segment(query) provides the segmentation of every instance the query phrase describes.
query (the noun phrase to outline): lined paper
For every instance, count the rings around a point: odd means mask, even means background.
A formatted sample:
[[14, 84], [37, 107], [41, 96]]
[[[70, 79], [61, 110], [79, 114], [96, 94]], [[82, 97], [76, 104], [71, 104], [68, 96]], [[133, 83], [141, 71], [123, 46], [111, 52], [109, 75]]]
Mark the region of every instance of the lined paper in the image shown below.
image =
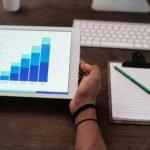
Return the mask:
[[116, 70], [115, 71], [114, 66], [117, 66], [124, 70], [126, 72], [133, 77], [138, 81], [147, 87], [150, 87], [150, 69], [130, 68], [124, 67], [121, 66], [121, 63], [110, 63], [110, 72], [111, 92], [112, 112], [112, 118], [115, 120], [120, 120], [139, 121], [150, 121], [150, 94], [147, 93], [142, 89], [128, 79]]

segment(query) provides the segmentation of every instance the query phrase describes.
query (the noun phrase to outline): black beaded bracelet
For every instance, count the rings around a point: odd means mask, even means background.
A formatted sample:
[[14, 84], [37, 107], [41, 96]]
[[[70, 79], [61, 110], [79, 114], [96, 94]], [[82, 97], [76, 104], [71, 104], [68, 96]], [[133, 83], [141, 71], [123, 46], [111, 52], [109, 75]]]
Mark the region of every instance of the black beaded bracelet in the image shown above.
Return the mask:
[[93, 104], [87, 104], [82, 106], [78, 109], [77, 110], [73, 115], [73, 117], [72, 115], [73, 119], [74, 121], [76, 117], [83, 111], [89, 108], [92, 108], [96, 110], [96, 114], [97, 113], [96, 106]]

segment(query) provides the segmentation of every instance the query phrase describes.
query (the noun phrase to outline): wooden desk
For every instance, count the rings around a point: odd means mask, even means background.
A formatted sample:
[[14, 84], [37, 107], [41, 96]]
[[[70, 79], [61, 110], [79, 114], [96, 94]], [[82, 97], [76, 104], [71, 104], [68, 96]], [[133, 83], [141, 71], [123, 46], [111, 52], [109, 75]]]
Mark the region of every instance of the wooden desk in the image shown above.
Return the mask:
[[[68, 102], [64, 101], [59, 102], [51, 101], [16, 98], [11, 99], [1, 98], [0, 99], [0, 150], [73, 150], [74, 146], [74, 140], [75, 136], [73, 123], [68, 110]], [[9, 13], [4, 11], [0, 2], [0, 24], [17, 25], [64, 26], [72, 26], [72, 22], [74, 18], [83, 19], [92, 19], [107, 20], [120, 21], [143, 22], [150, 22], [150, 14], [115, 13], [107, 12], [95, 12], [90, 9], [91, 0], [76, 1], [74, 0], [62, 0], [64, 1], [56, 0], [22, 0], [22, 9], [17, 13]], [[150, 126], [130, 125], [109, 124], [108, 113], [108, 92], [107, 69], [107, 61], [113, 60], [116, 61], [123, 61], [129, 58], [134, 51], [118, 49], [98, 48], [81, 48], [81, 56], [88, 62], [92, 64], [97, 64], [100, 66], [102, 73], [102, 89], [97, 98], [98, 114], [99, 120], [100, 118], [101, 129], [108, 147], [111, 150], [150, 150]], [[142, 51], [146, 56], [149, 61], [150, 59], [150, 51]]]

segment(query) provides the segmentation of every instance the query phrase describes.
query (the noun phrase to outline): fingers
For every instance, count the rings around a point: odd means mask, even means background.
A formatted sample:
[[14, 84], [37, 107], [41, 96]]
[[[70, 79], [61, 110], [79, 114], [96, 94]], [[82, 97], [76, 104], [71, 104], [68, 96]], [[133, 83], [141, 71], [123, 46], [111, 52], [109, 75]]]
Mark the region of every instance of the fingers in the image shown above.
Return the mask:
[[100, 68], [96, 65], [92, 65], [88, 64], [82, 59], [81, 58], [80, 64], [80, 68], [82, 76], [86, 75], [91, 76], [91, 78], [94, 80], [98, 80], [96, 81], [101, 80], [101, 75]]
[[92, 69], [92, 65], [90, 65], [86, 63], [85, 62], [85, 61], [81, 59], [80, 64], [80, 68], [83, 72], [84, 73], [89, 73]]
[[83, 73], [87, 72], [86, 71], [85, 64], [85, 62], [82, 58], [80, 61], [80, 68]]
[[80, 62], [80, 68], [83, 72], [84, 73], [90, 73], [92, 71], [96, 72], [100, 72], [100, 70], [98, 66], [96, 65], [91, 65], [84, 62], [86, 61], [82, 60]]

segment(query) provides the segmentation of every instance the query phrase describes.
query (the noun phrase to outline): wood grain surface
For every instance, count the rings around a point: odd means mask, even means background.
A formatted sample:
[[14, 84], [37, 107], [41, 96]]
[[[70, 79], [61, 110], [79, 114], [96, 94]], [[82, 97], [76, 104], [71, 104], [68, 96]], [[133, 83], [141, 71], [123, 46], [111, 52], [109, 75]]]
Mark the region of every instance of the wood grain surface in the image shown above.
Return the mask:
[[[68, 107], [69, 102], [65, 100], [53, 100], [37, 99], [15, 98], [0, 97], [0, 150], [73, 150], [75, 137], [74, 127]], [[91, 9], [91, 0], [41, 0], [22, 0], [20, 12], [12, 13], [4, 11], [2, 6], [2, 2], [0, 0], [0, 25], [20, 25], [43, 26], [64, 26], [71, 27], [74, 18], [77, 19], [109, 20], [116, 21], [124, 21], [135, 22], [150, 23], [150, 14], [130, 13], [104, 12], [96, 12]], [[109, 122], [108, 93], [108, 82], [107, 61], [124, 61], [130, 58], [130, 57], [136, 50], [115, 49], [105, 48], [85, 48], [81, 48], [81, 57], [91, 64], [98, 64], [101, 69], [102, 75], [102, 88], [97, 98], [98, 116], [101, 130], [106, 142], [108, 149], [113, 150], [150, 150], [150, 127], [142, 125], [113, 124]], [[150, 51], [139, 51], [144, 53], [146, 57], [150, 62]]]

